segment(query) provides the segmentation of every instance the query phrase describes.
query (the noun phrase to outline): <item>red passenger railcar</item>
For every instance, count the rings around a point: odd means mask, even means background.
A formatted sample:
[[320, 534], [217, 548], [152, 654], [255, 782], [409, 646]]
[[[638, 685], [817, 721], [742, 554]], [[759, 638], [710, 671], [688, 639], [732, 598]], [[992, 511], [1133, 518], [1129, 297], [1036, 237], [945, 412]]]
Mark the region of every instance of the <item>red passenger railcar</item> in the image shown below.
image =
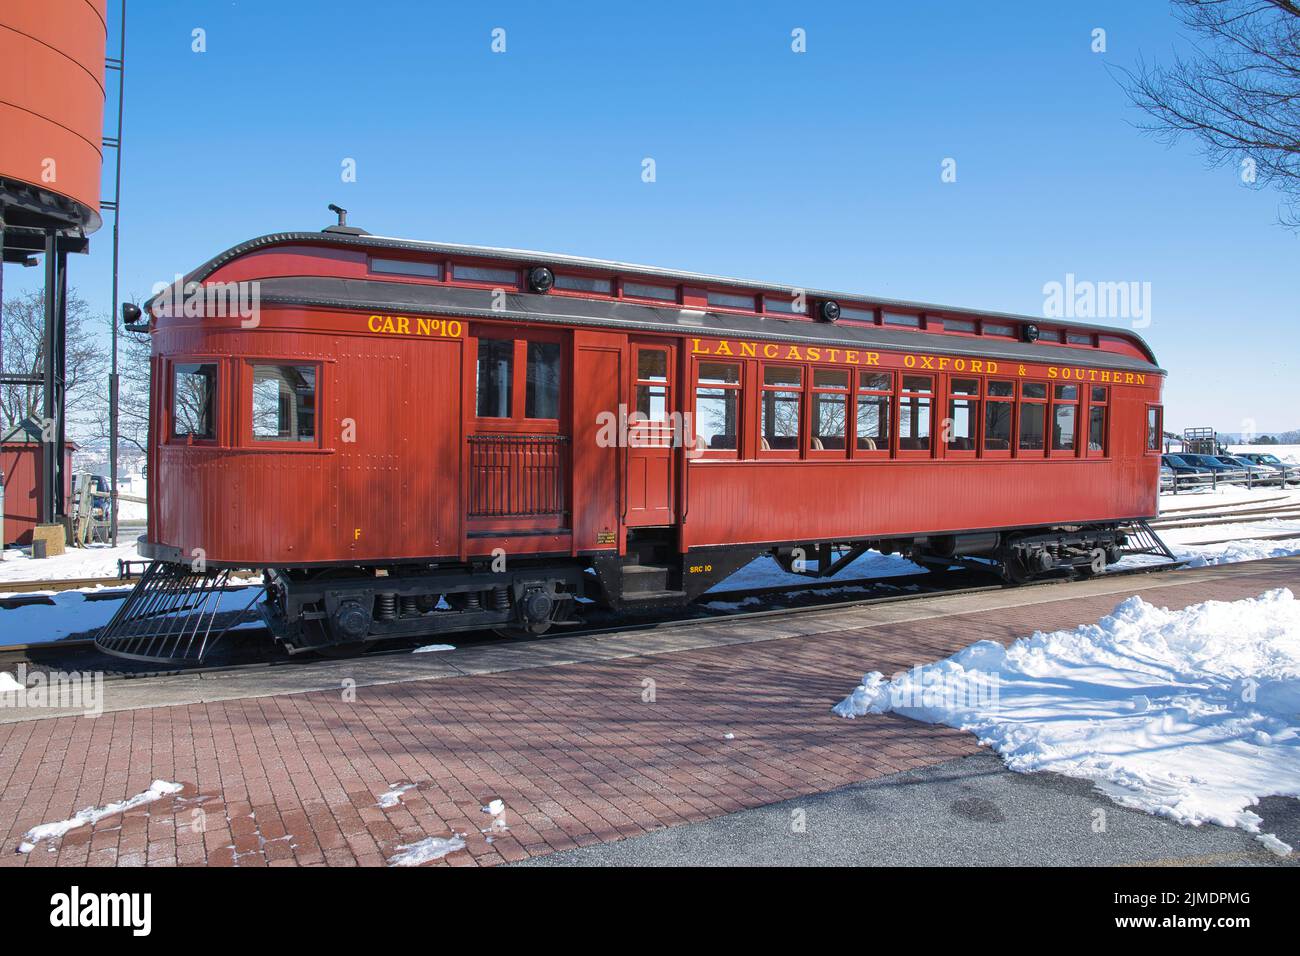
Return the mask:
[[264, 615], [276, 636], [292, 649], [355, 647], [387, 637], [506, 626], [542, 631], [584, 599], [616, 608], [686, 603], [764, 551], [796, 570], [827, 575], [870, 546], [941, 566], [979, 562], [1015, 582], [1058, 567], [1094, 571], [1118, 559], [1143, 519], [1156, 513], [1163, 374], [1142, 338], [1128, 331], [758, 283], [568, 256], [379, 238], [347, 227], [265, 236], [227, 250], [148, 303], [134, 329], [150, 333], [153, 345], [148, 531], [139, 550], [156, 563], [100, 642], [104, 649], [145, 658], [200, 655], [213, 619], [176, 625], [177, 609], [193, 610], [232, 567], [265, 570]]

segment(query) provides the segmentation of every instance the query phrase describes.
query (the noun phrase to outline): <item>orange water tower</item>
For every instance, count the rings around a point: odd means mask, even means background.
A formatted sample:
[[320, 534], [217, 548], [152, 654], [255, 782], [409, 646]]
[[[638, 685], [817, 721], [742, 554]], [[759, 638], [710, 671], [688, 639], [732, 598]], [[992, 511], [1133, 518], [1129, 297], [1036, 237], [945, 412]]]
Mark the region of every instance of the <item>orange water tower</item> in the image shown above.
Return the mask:
[[64, 233], [91, 233], [100, 227], [99, 199], [101, 186], [106, 31], [105, 0], [6, 0], [0, 7], [0, 209], [6, 230], [31, 227], [41, 231], [53, 227]]
[[[64, 430], [65, 344], [68, 254], [88, 251], [88, 235], [99, 228], [106, 65], [121, 69], [121, 59], [105, 61], [107, 34], [105, 0], [1, 0], [0, 5], [0, 263], [36, 264], [38, 255], [44, 258], [45, 316], [41, 374], [7, 372], [0, 338], [0, 383], [42, 386], [44, 420], [54, 425], [41, 431], [56, 435], [56, 441], [43, 441], [38, 520], [45, 525], [60, 520], [64, 510]], [[3, 305], [3, 272], [0, 268], [0, 309]]]

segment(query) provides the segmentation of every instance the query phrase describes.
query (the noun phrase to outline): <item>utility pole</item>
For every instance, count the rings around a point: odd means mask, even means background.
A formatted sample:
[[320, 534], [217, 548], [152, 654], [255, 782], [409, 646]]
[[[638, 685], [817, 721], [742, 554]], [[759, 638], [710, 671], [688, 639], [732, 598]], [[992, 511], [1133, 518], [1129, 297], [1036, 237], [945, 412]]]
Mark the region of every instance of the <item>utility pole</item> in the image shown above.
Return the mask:
[[109, 388], [110, 539], [113, 546], [118, 544], [118, 443], [120, 378], [119, 374], [118, 311], [119, 243], [125, 55], [126, 0], [121, 0], [119, 28], [119, 57], [106, 59], [106, 68], [118, 72], [118, 95], [116, 136], [104, 140], [105, 146], [114, 147], [116, 161], [115, 166], [114, 191], [111, 207], [114, 220], [112, 238], [112, 288], [110, 304], [111, 346], [111, 362]]

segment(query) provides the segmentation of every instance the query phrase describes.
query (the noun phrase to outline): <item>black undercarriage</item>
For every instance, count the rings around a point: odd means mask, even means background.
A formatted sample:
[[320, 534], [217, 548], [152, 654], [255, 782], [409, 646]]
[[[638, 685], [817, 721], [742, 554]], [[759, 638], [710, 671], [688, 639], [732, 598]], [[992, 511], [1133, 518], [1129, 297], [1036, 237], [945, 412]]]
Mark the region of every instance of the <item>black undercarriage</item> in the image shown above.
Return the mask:
[[[494, 559], [468, 564], [407, 564], [264, 569], [264, 593], [258, 607], [268, 628], [290, 653], [353, 654], [378, 641], [495, 629], [503, 632], [539, 634], [573, 619], [587, 604], [629, 613], [685, 606], [762, 554], [770, 554], [786, 573], [821, 579], [839, 574], [869, 550], [901, 555], [934, 571], [957, 567], [999, 575], [1007, 584], [1018, 584], [1050, 574], [1097, 574], [1127, 554], [1148, 553], [1174, 557], [1142, 520], [885, 539], [717, 548], [679, 553], [672, 528], [630, 531], [626, 556]], [[220, 633], [220, 603], [230, 569], [205, 571], [156, 559], [122, 608], [96, 639], [100, 648], [116, 655], [150, 660], [199, 661]]]

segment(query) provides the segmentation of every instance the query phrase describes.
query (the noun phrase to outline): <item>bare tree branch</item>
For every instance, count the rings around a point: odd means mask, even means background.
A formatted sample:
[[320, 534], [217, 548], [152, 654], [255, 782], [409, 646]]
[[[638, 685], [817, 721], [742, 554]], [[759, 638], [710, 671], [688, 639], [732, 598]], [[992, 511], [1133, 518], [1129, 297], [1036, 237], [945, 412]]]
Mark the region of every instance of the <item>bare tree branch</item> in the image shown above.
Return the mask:
[[1272, 186], [1284, 196], [1283, 224], [1300, 229], [1300, 0], [1172, 0], [1176, 16], [1190, 29], [1196, 41], [1194, 57], [1177, 56], [1166, 66], [1139, 65], [1135, 70], [1122, 70], [1130, 100], [1152, 118], [1139, 127], [1170, 143], [1189, 133], [1198, 140], [1202, 153], [1211, 164], [1239, 166], [1243, 183], [1257, 187]]

